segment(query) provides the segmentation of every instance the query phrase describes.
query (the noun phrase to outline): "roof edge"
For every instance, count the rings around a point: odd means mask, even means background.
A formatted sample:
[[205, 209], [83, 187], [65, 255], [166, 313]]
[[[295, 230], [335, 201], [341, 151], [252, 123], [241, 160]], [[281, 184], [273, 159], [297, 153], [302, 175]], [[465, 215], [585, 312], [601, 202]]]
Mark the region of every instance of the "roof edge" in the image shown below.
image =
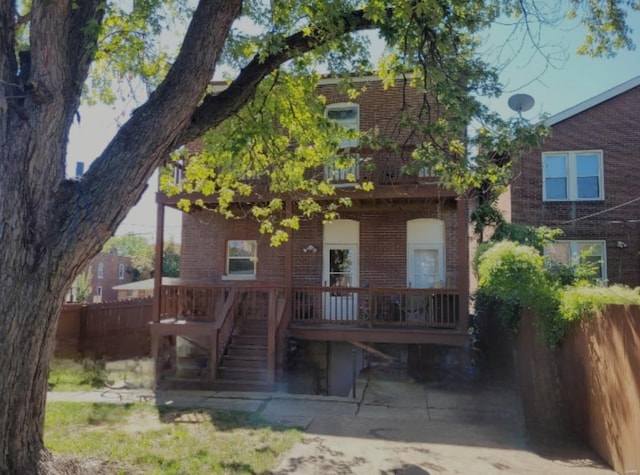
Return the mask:
[[640, 85], [640, 76], [637, 76], [629, 80], [593, 97], [582, 102], [572, 107], [558, 113], [550, 117], [545, 121], [547, 125], [552, 126], [600, 104], [628, 91]]

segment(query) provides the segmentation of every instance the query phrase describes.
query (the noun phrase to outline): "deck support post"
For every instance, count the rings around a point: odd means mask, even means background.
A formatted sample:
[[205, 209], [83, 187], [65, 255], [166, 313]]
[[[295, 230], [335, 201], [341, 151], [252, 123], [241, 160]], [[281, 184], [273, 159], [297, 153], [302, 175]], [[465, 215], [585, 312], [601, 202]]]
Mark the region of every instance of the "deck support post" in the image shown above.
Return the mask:
[[161, 296], [160, 294], [162, 282], [163, 266], [164, 229], [165, 205], [159, 201], [158, 201], [157, 206], [156, 238], [155, 249], [154, 278], [153, 309], [153, 322], [160, 322], [160, 302]]

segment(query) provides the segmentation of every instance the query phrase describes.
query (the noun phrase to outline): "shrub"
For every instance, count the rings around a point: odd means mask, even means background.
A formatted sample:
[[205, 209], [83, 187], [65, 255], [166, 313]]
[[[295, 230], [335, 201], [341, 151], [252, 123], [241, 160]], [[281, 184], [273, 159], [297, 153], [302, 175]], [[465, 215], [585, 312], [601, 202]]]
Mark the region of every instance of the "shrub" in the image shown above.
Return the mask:
[[493, 299], [493, 307], [505, 325], [516, 331], [519, 327], [521, 308], [531, 308], [539, 314], [553, 314], [557, 306], [557, 292], [551, 284], [546, 274], [543, 257], [533, 247], [521, 245], [508, 241], [504, 241], [493, 245], [482, 252], [477, 262], [477, 268], [480, 289], [477, 296], [480, 300]]
[[602, 287], [586, 286], [568, 287], [563, 289], [561, 303], [559, 308], [559, 312], [562, 318], [567, 322], [578, 321], [584, 318], [591, 318], [606, 305], [615, 304], [640, 305], [640, 295], [638, 291], [621, 285], [615, 285], [610, 287]]

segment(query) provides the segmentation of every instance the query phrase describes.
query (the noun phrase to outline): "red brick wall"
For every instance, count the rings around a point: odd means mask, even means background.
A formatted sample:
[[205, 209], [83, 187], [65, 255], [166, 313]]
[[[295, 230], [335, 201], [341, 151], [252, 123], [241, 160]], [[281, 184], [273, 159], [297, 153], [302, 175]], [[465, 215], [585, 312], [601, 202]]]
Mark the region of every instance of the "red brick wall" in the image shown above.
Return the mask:
[[[360, 223], [360, 272], [359, 281], [373, 286], [406, 286], [406, 229], [408, 220], [419, 218], [435, 218], [444, 220], [446, 233], [445, 252], [447, 274], [455, 278], [457, 274], [457, 248], [456, 241], [457, 223], [456, 204], [453, 200], [440, 204], [436, 203], [419, 204], [410, 202], [378, 204], [375, 208], [370, 205], [362, 209], [355, 207], [341, 213], [341, 219], [353, 219]], [[196, 212], [183, 217], [181, 268], [181, 277], [184, 281], [194, 283], [220, 283], [225, 272], [226, 241], [239, 239], [258, 240], [257, 283], [285, 284], [285, 245], [275, 248], [269, 246], [269, 237], [260, 235], [257, 224], [249, 220], [227, 220], [217, 215]], [[292, 233], [291, 242], [293, 257], [293, 278], [296, 285], [322, 285], [323, 226], [320, 220], [302, 222], [300, 230]], [[302, 252], [309, 245], [316, 246], [317, 252]]]
[[[640, 285], [640, 267], [638, 255], [640, 251], [640, 201], [628, 205], [614, 208], [640, 196], [640, 128], [638, 124], [638, 112], [640, 108], [640, 86], [553, 126], [553, 136], [545, 140], [541, 150], [534, 150], [514, 165], [514, 179], [512, 185], [512, 222], [538, 226], [544, 225], [561, 228], [565, 233], [565, 239], [606, 240], [608, 281], [635, 286]], [[604, 174], [604, 200], [593, 202], [542, 202], [542, 172], [541, 151], [594, 150], [603, 150]], [[627, 247], [621, 250], [615, 246], [618, 241], [626, 242]], [[601, 213], [588, 219], [578, 219], [595, 213]]]
[[[356, 206], [341, 213], [341, 218], [360, 221], [360, 283], [378, 286], [406, 286], [406, 228], [408, 220], [418, 218], [437, 218], [445, 221], [446, 241], [445, 245], [446, 275], [454, 279], [461, 274], [457, 270], [458, 247], [456, 243], [457, 219], [455, 201], [439, 198], [433, 183], [427, 187], [434, 192], [431, 198], [413, 198], [404, 194], [392, 199], [379, 200], [367, 199], [359, 200]], [[181, 264], [181, 280], [196, 283], [220, 283], [225, 272], [226, 244], [228, 240], [252, 239], [258, 241], [257, 281], [265, 283], [285, 284], [285, 247], [273, 248], [269, 246], [269, 236], [260, 235], [257, 224], [249, 219], [228, 220], [210, 213], [196, 212], [183, 217]], [[418, 136], [398, 125], [403, 113], [416, 115], [416, 108], [423, 106], [423, 97], [418, 90], [407, 86], [399, 80], [394, 88], [385, 89], [379, 80], [357, 81], [356, 88], [364, 90], [358, 98], [352, 99], [338, 91], [336, 84], [322, 84], [318, 89], [318, 94], [325, 96], [328, 104], [351, 102], [360, 104], [360, 130], [376, 129], [402, 147], [400, 152], [385, 150], [375, 152], [377, 163], [396, 166], [409, 161], [411, 150], [419, 140]], [[323, 228], [320, 220], [302, 222], [300, 231], [293, 232], [290, 245], [293, 251], [293, 278], [296, 285], [322, 285], [322, 272]], [[311, 244], [317, 248], [317, 253], [304, 253], [303, 249]], [[190, 150], [196, 150], [199, 144], [190, 144]]]
[[[358, 81], [355, 84], [356, 89], [362, 92], [354, 100], [345, 93], [340, 93], [335, 84], [323, 84], [318, 87], [318, 94], [325, 97], [328, 105], [342, 102], [359, 104], [360, 115], [359, 120], [361, 130], [378, 129], [380, 133], [399, 144], [409, 145], [418, 143], [419, 137], [407, 127], [400, 127], [399, 122], [403, 115], [416, 117], [419, 109], [424, 101], [419, 89], [411, 87], [400, 80], [396, 81], [395, 86], [385, 89], [381, 81], [374, 79], [366, 82]], [[434, 105], [432, 105], [433, 118], [437, 116]]]

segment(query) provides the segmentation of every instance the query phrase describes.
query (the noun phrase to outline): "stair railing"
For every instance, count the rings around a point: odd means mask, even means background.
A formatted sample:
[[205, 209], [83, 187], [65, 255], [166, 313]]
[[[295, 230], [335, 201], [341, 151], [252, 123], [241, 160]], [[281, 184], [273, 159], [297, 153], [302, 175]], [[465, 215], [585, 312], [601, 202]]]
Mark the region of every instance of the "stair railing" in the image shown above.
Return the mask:
[[222, 358], [233, 333], [237, 319], [238, 311], [238, 302], [236, 297], [237, 293], [236, 288], [232, 288], [228, 293], [219, 316], [216, 320], [215, 335], [212, 342], [210, 372], [211, 370], [211, 380], [214, 381], [217, 379], [217, 373], [219, 362]]

